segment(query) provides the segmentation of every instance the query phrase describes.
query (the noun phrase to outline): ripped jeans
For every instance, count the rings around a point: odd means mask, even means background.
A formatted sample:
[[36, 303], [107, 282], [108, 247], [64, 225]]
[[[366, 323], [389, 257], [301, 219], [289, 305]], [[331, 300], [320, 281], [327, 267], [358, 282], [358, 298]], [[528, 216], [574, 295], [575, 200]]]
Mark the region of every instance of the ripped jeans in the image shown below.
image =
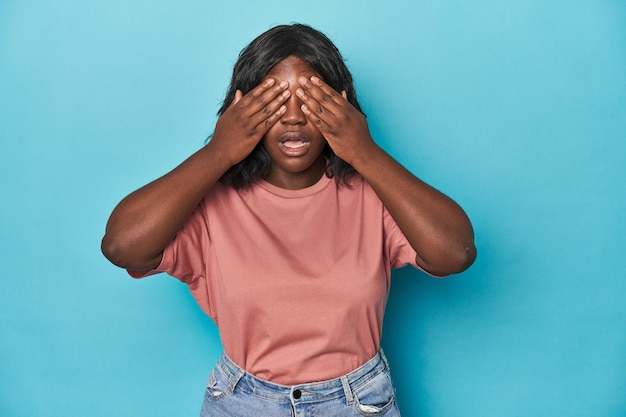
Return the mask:
[[280, 385], [250, 375], [235, 364], [224, 354], [210, 375], [200, 416], [205, 417], [354, 417], [372, 416], [400, 417], [390, 376], [388, 364], [383, 352], [381, 351], [361, 367], [346, 375], [332, 380], [291, 386]]

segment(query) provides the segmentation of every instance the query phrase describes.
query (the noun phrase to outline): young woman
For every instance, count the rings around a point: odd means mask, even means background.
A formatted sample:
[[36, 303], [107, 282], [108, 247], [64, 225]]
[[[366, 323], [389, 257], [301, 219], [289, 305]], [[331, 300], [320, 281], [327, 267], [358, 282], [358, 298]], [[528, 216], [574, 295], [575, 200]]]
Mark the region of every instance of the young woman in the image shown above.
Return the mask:
[[452, 200], [412, 175], [374, 142], [358, 102], [351, 75], [336, 47], [325, 35], [303, 24], [277, 26], [258, 37], [240, 53], [214, 132], [208, 144], [169, 173], [127, 196], [112, 212], [101, 247], [107, 258], [137, 278], [164, 271], [186, 283], [201, 307], [217, 323], [225, 353], [211, 373], [202, 408], [202, 416], [394, 416], [399, 416], [387, 364], [380, 347], [383, 317], [390, 284], [390, 269], [410, 264], [438, 277], [464, 271], [476, 258], [471, 223], [461, 208]]

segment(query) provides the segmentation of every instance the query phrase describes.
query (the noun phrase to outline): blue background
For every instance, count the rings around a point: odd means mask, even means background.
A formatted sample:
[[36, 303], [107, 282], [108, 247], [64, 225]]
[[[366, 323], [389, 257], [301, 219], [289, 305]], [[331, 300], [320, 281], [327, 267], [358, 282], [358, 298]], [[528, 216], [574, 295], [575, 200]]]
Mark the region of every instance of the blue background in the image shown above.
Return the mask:
[[2, 198], [0, 225], [0, 415], [5, 417], [56, 416], [197, 416], [206, 379], [221, 350], [215, 326], [198, 308], [184, 285], [164, 275], [137, 282], [107, 262], [98, 249], [108, 214], [123, 196], [174, 167], [200, 146], [213, 128], [237, 53], [254, 37], [276, 24], [296, 21], [311, 24], [331, 36], [345, 56], [376, 140], [414, 173], [459, 201], [474, 222], [479, 258], [470, 271], [441, 281], [409, 269], [395, 271], [383, 342], [392, 365], [401, 409], [406, 417], [482, 417], [523, 416], [614, 417], [626, 415], [626, 192], [626, 3], [621, 0], [404, 1], [230, 2], [145, 0], [72, 1], [68, 0], [0, 1], [0, 191]]

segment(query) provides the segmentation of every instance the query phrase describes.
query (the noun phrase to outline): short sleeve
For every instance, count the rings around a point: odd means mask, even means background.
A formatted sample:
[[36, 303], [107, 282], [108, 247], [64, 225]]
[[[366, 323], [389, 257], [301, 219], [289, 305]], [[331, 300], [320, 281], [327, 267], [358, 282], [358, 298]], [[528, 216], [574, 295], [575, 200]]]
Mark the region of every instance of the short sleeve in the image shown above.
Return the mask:
[[211, 243], [205, 207], [205, 201], [203, 200], [194, 211], [188, 220], [176, 236], [164, 250], [162, 259], [160, 263], [155, 269], [146, 271], [138, 271], [128, 270], [129, 275], [135, 278], [141, 278], [159, 273], [164, 272], [190, 285], [199, 278], [206, 274], [206, 264], [205, 255], [210, 249]]
[[386, 208], [383, 207], [383, 216], [385, 239], [385, 248], [391, 268], [399, 268], [408, 265], [410, 265], [433, 277], [440, 278], [446, 277], [443, 275], [435, 275], [425, 270], [416, 263], [417, 254]]
[[419, 269], [419, 267], [416, 263], [416, 252], [412, 247], [386, 208], [383, 207], [383, 219], [385, 246], [386, 255], [387, 255], [389, 263], [392, 268], [399, 268], [407, 265], [411, 265]]

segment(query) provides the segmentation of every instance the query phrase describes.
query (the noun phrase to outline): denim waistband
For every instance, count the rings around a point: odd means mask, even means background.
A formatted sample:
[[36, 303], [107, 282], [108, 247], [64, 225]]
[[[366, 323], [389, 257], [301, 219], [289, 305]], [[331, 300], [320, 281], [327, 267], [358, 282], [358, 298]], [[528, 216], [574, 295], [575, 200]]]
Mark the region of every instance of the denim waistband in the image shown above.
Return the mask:
[[248, 393], [259, 397], [277, 401], [293, 402], [295, 400], [302, 403], [322, 401], [345, 396], [348, 404], [354, 402], [353, 390], [388, 368], [388, 362], [381, 348], [376, 355], [364, 364], [353, 371], [343, 376], [324, 381], [309, 383], [298, 384], [290, 386], [274, 383], [254, 376], [238, 366], [224, 353], [216, 366], [231, 382], [229, 389], [234, 391], [236, 387]]

